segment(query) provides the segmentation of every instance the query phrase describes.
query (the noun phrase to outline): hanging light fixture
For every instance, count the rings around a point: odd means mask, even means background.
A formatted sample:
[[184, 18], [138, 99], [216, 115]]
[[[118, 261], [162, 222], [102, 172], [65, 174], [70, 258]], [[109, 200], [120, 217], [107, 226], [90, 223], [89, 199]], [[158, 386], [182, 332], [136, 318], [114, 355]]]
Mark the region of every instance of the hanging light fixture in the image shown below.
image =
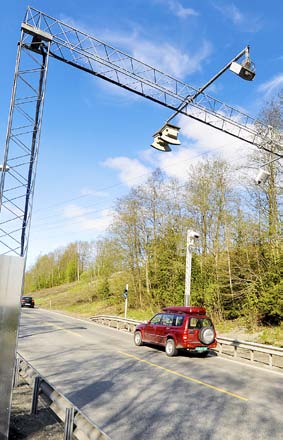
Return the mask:
[[171, 150], [170, 146], [169, 145], [166, 141], [162, 140], [158, 132], [155, 136], [154, 134], [154, 140], [152, 144], [150, 145], [154, 148], [160, 151], [166, 152], [170, 152]]
[[176, 145], [180, 145], [181, 142], [178, 138], [178, 136], [180, 128], [174, 125], [167, 123], [160, 129], [160, 130], [153, 135], [154, 139], [154, 141], [151, 145], [152, 147], [165, 152], [171, 151], [169, 144]]

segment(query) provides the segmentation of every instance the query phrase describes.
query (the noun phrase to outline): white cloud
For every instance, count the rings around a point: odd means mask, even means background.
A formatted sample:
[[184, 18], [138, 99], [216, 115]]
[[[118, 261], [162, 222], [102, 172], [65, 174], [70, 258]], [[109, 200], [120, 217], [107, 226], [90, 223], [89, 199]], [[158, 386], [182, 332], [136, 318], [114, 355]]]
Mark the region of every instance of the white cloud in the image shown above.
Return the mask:
[[276, 89], [283, 86], [283, 74], [278, 74], [270, 80], [261, 84], [258, 88], [258, 92], [263, 93], [267, 96], [274, 92]]
[[143, 38], [142, 39], [137, 31], [133, 31], [132, 34], [116, 33], [112, 31], [108, 31], [103, 34], [104, 40], [111, 41], [117, 46], [122, 46], [130, 54], [135, 58], [151, 66], [156, 67], [160, 70], [177, 77], [181, 78], [201, 70], [203, 62], [205, 61], [212, 51], [212, 46], [210, 42], [206, 40], [200, 41], [198, 45], [198, 50], [194, 52], [182, 51], [170, 43], [164, 42], [165, 43], [155, 42]]
[[125, 157], [109, 158], [103, 164], [108, 167], [118, 170], [120, 180], [128, 186], [136, 185], [145, 182], [154, 169], [159, 168], [171, 177], [175, 177], [181, 180], [186, 180], [190, 169], [191, 165], [195, 164], [203, 158], [216, 156], [225, 159], [236, 169], [246, 162], [248, 155], [256, 148], [243, 141], [198, 121], [181, 115], [177, 125], [181, 127], [180, 135], [182, 144], [179, 146], [172, 146], [172, 151], [163, 153], [150, 148], [139, 153], [139, 159], [132, 159]]
[[[196, 120], [181, 116], [177, 124], [181, 127], [180, 133], [182, 146], [172, 147], [172, 151], [168, 153], [162, 153], [158, 154], [154, 153], [155, 165], [159, 167], [169, 176], [176, 177], [181, 180], [185, 180], [188, 176], [191, 165], [195, 164], [203, 158], [216, 156], [225, 159], [231, 164], [234, 169], [238, 169], [240, 165], [246, 162], [248, 156], [255, 148], [247, 143]], [[146, 159], [151, 160], [147, 154]]]
[[159, 0], [159, 4], [160, 3], [164, 4], [165, 7], [168, 7], [168, 10], [178, 17], [184, 19], [182, 18], [186, 18], [189, 16], [198, 16], [199, 14], [197, 11], [191, 8], [184, 7], [180, 1], [176, 0]]
[[66, 227], [74, 228], [74, 223], [77, 230], [85, 231], [88, 230], [92, 230], [97, 233], [101, 233], [105, 231], [111, 223], [113, 218], [113, 212], [109, 209], [105, 209], [100, 211], [98, 216], [94, 217], [92, 216], [93, 210], [84, 208], [74, 204], [71, 204], [64, 207], [63, 211], [63, 215], [67, 220], [71, 221], [67, 223]]
[[235, 26], [239, 27], [242, 31], [247, 32], [256, 32], [260, 30], [262, 26], [262, 22], [260, 18], [253, 13], [245, 13], [241, 12], [239, 8], [233, 3], [222, 2], [220, 3], [214, 3], [213, 6], [227, 19], [231, 21]]
[[247, 152], [250, 147], [247, 143], [237, 138], [227, 134], [210, 126], [184, 116], [180, 116], [180, 124], [182, 128], [182, 134], [186, 136], [192, 143], [194, 150], [201, 154], [206, 153], [218, 155], [219, 154], [230, 162], [233, 163], [238, 162], [246, 157]]
[[148, 177], [151, 171], [150, 169], [145, 166], [138, 160], [120, 156], [120, 157], [106, 159], [103, 163], [104, 166], [117, 170], [121, 181], [123, 183], [129, 187], [137, 185], [143, 183]]
[[104, 191], [99, 191], [92, 188], [82, 188], [81, 191], [80, 190], [82, 196], [89, 196], [100, 197], [104, 197], [108, 196], [108, 193]]
[[198, 51], [194, 53], [183, 52], [169, 43], [166, 43], [162, 45], [154, 44], [149, 41], [145, 41], [139, 40], [133, 48], [133, 56], [151, 65], [156, 66], [161, 70], [177, 77], [181, 78], [201, 70], [203, 63], [211, 52], [211, 44], [206, 41], [200, 43]]
[[240, 24], [244, 22], [245, 18], [243, 14], [240, 11], [234, 4], [231, 4], [221, 9], [224, 14], [231, 19], [234, 24]]
[[191, 165], [196, 162], [199, 158], [194, 148], [187, 145], [183, 147], [176, 147], [172, 148], [172, 151], [168, 153], [160, 154], [159, 161], [159, 165], [160, 169], [164, 171], [167, 175], [171, 177], [175, 177], [181, 180], [187, 180], [189, 171]]
[[[212, 51], [212, 45], [208, 40], [198, 41], [197, 50], [193, 52], [182, 51], [177, 47], [170, 43], [150, 40], [140, 36], [141, 31], [136, 28], [131, 32], [121, 32], [113, 30], [102, 29], [95, 32], [83, 24], [69, 17], [63, 17], [64, 22], [91, 35], [98, 36], [101, 41], [110, 42], [116, 47], [127, 52], [136, 59], [159, 69], [165, 72], [181, 79], [187, 75], [200, 71], [203, 63]], [[172, 10], [173, 9], [178, 16], [192, 15], [197, 15], [197, 12], [190, 8], [184, 8], [178, 0], [161, 0], [166, 2]]]

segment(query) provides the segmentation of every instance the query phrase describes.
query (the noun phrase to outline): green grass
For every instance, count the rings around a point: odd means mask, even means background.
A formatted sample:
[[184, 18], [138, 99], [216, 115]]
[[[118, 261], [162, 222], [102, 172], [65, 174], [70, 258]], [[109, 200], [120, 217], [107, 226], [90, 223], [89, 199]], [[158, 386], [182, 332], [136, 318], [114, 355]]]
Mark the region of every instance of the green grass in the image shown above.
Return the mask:
[[[122, 297], [119, 303], [113, 304], [108, 300], [95, 299], [95, 293], [87, 283], [72, 283], [48, 289], [44, 289], [32, 294], [36, 301], [36, 305], [45, 309], [62, 311], [78, 317], [88, 317], [101, 314], [120, 316], [124, 317], [124, 301]], [[283, 347], [283, 323], [279, 326], [255, 326], [252, 332], [243, 317], [240, 319], [220, 322], [216, 324], [217, 333], [225, 336], [242, 340], [249, 340], [255, 342], [271, 345], [275, 345]], [[129, 299], [129, 307], [127, 313], [127, 318], [145, 321], [151, 318], [159, 309], [155, 308], [137, 309], [132, 309]]]

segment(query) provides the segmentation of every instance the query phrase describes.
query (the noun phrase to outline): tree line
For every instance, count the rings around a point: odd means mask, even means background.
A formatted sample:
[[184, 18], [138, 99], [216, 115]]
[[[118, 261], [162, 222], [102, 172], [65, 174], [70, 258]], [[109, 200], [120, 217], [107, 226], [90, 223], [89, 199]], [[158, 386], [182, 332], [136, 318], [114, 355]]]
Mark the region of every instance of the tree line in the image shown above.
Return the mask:
[[[234, 167], [220, 157], [201, 160], [190, 169], [185, 182], [166, 177], [159, 169], [155, 170], [146, 183], [132, 188], [127, 195], [116, 201], [113, 221], [105, 237], [93, 242], [77, 242], [39, 257], [31, 269], [26, 273], [25, 290], [30, 292], [75, 281], [89, 283], [93, 301], [101, 299], [113, 304], [120, 302], [125, 283], [129, 284], [129, 305], [133, 308], [160, 307], [170, 304], [183, 305], [185, 284], [186, 234], [188, 229], [198, 230], [200, 236], [193, 251], [191, 294], [191, 303], [206, 306], [213, 317], [219, 320], [237, 318], [243, 316], [251, 323], [260, 321], [278, 324], [283, 317], [282, 248], [282, 226], [280, 214], [280, 162], [272, 160], [279, 147], [274, 143], [269, 145], [270, 153], [260, 149], [250, 158], [248, 165], [256, 168], [260, 163], [269, 163], [264, 167], [270, 174], [268, 181], [263, 186], [256, 186], [251, 176], [238, 182]], [[279, 105], [273, 101], [263, 113], [265, 123], [280, 128], [282, 117]]]

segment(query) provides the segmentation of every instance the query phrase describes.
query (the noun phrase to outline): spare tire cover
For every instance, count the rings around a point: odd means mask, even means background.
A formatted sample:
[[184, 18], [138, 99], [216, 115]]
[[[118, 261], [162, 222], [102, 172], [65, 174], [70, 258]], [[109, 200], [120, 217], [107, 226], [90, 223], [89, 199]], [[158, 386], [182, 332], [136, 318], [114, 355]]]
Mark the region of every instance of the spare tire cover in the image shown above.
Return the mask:
[[212, 327], [203, 327], [199, 333], [199, 339], [203, 344], [207, 345], [211, 344], [214, 340], [214, 331]]

